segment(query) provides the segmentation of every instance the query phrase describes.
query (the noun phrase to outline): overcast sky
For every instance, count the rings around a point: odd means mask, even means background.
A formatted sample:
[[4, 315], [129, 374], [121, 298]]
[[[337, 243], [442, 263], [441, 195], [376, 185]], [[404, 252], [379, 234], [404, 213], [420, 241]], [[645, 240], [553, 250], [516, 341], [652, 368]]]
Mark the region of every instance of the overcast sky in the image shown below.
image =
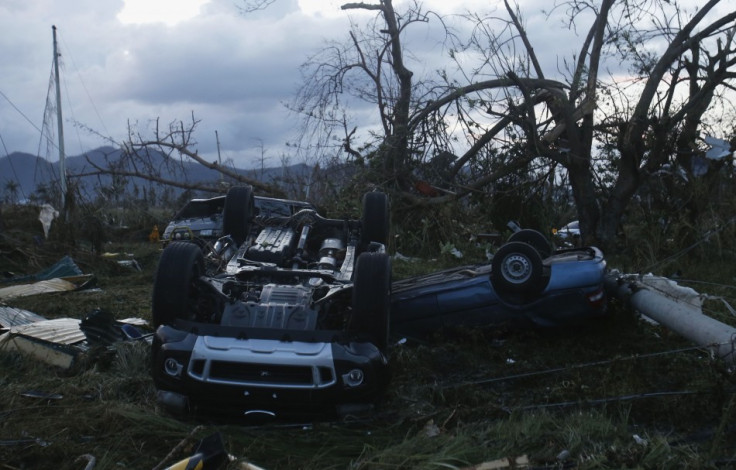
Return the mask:
[[[261, 147], [271, 167], [279, 164], [280, 155], [291, 151], [285, 144], [293, 140], [300, 121], [283, 106], [293, 98], [300, 83], [299, 66], [331, 39], [346, 39], [350, 16], [360, 24], [375, 16], [375, 12], [341, 12], [342, 0], [278, 0], [264, 11], [243, 14], [243, 0], [1, 0], [0, 9], [2, 73], [0, 80], [0, 135], [4, 147], [0, 147], [0, 155], [20, 151], [56, 159], [41, 143], [40, 131], [52, 70], [52, 25], [57, 25], [62, 64], [62, 104], [67, 155], [76, 155], [110, 143], [87, 129], [120, 142], [125, 138], [128, 121], [143, 129], [157, 117], [165, 125], [174, 120], [188, 120], [192, 114], [201, 121], [196, 136], [198, 152], [216, 158], [215, 130], [219, 135], [223, 159], [232, 159], [237, 166], [246, 168], [260, 165]], [[535, 13], [550, 5], [549, 0], [521, 0], [538, 55], [554, 64], [565, 45], [572, 48], [575, 41], [562, 40], [560, 29]], [[423, 0], [425, 7], [444, 15], [471, 10], [491, 10], [502, 8], [502, 0]], [[447, 62], [431, 28], [414, 33], [430, 56], [411, 65], [418, 74], [434, 71], [433, 58]], [[398, 11], [410, 0], [393, 0]]]
[[[299, 122], [283, 105], [293, 98], [300, 83], [299, 66], [329, 40], [347, 38], [349, 14], [340, 10], [341, 0], [278, 0], [264, 11], [243, 14], [244, 0], [4, 0], [0, 4], [0, 56], [3, 62], [0, 78], [0, 134], [4, 147], [0, 147], [0, 155], [21, 151], [57, 160], [56, 150], [49, 152], [41, 141], [41, 128], [53, 64], [52, 25], [56, 25], [61, 59], [61, 77], [66, 155], [77, 155], [109, 143], [87, 129], [123, 142], [129, 120], [144, 129], [156, 117], [163, 123], [195, 117], [201, 121], [196, 136], [200, 154], [217, 157], [215, 130], [219, 135], [223, 159], [233, 159], [238, 167], [258, 166], [262, 147], [270, 165], [278, 165], [280, 156], [289, 151], [284, 145], [294, 138]], [[486, 0], [455, 2], [427, 0], [423, 4], [443, 14], [490, 5]], [[372, 12], [353, 12], [353, 19], [359, 21], [375, 16]], [[398, 10], [407, 0], [394, 0]], [[426, 46], [433, 47], [433, 41], [425, 41]]]

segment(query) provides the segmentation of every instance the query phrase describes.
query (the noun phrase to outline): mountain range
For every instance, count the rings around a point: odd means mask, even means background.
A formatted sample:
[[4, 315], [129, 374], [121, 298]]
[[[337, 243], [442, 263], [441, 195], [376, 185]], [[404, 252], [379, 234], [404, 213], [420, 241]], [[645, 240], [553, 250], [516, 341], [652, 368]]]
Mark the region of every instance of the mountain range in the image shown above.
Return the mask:
[[[21, 152], [15, 152], [0, 158], [0, 194], [3, 198], [7, 197], [11, 187], [15, 187], [15, 199], [21, 201], [26, 200], [41, 187], [56, 184], [59, 180], [59, 162], [50, 162], [38, 156]], [[114, 183], [120, 184], [120, 180], [113, 181], [113, 177], [108, 174], [100, 174], [96, 167], [103, 168], [116, 168], [126, 171], [135, 170], [126, 159], [121, 159], [123, 151], [110, 147], [102, 147], [81, 155], [65, 157], [67, 178], [75, 181], [81, 193], [90, 197], [112, 187]], [[217, 182], [221, 177], [219, 172], [204, 167], [193, 161], [174, 161], [163, 153], [152, 151], [149, 155], [152, 167], [159, 169], [161, 178], [194, 184]], [[236, 173], [264, 183], [272, 183], [280, 180], [286, 175], [294, 179], [305, 178], [312, 172], [312, 168], [303, 163], [284, 167], [257, 169], [259, 170], [229, 169]], [[126, 177], [121, 181], [125, 186], [124, 192], [135, 188], [143, 188], [154, 187], [158, 185], [139, 177]], [[184, 191], [173, 188], [174, 195]]]

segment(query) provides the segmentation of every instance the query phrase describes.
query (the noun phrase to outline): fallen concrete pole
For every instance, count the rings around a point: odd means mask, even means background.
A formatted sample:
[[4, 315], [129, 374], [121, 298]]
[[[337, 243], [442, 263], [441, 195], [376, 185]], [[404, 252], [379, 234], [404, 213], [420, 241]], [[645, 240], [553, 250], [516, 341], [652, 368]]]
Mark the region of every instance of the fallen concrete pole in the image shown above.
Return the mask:
[[624, 275], [613, 271], [606, 279], [606, 289], [609, 295], [624, 301], [635, 310], [701, 346], [709, 348], [714, 356], [729, 362], [736, 362], [736, 329], [703, 314], [701, 306], [701, 298], [694, 290], [678, 286], [675, 282], [668, 279], [654, 276]]

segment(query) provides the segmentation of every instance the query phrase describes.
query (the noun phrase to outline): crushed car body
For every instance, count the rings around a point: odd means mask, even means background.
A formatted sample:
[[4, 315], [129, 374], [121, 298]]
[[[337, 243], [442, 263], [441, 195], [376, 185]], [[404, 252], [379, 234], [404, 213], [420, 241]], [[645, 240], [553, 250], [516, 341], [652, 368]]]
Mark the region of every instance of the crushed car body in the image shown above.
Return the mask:
[[310, 206], [285, 215], [259, 214], [251, 187], [234, 187], [225, 196], [222, 225], [224, 235], [209, 250], [196, 243], [172, 242], [164, 249], [157, 270], [153, 289], [152, 312], [156, 329], [152, 350], [152, 372], [160, 403], [170, 410], [258, 418], [336, 414], [343, 416], [369, 411], [389, 382], [387, 354], [391, 279], [391, 264], [386, 249], [389, 230], [388, 198], [381, 192], [365, 194], [361, 219], [326, 219]]
[[606, 263], [602, 252], [594, 247], [552, 250], [550, 244], [541, 233], [527, 229], [515, 233], [494, 255], [490, 264], [458, 267], [426, 275], [395, 281], [392, 286], [392, 332], [398, 335], [419, 336], [446, 328], [487, 326], [518, 327], [553, 327], [577, 324], [606, 313], [605, 281]]

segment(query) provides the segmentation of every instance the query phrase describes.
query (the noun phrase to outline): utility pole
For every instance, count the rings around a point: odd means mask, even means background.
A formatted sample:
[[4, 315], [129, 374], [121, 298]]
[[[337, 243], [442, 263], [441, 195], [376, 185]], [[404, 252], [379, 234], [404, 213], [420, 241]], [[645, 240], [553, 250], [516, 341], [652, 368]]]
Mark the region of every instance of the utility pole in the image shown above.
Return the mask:
[[61, 213], [63, 218], [66, 222], [66, 197], [67, 187], [66, 180], [65, 157], [62, 110], [61, 105], [60, 78], [58, 59], [59, 55], [57, 45], [56, 26], [52, 24], [53, 40], [54, 68], [57, 111], [58, 144], [59, 154], [59, 167], [61, 187]]

